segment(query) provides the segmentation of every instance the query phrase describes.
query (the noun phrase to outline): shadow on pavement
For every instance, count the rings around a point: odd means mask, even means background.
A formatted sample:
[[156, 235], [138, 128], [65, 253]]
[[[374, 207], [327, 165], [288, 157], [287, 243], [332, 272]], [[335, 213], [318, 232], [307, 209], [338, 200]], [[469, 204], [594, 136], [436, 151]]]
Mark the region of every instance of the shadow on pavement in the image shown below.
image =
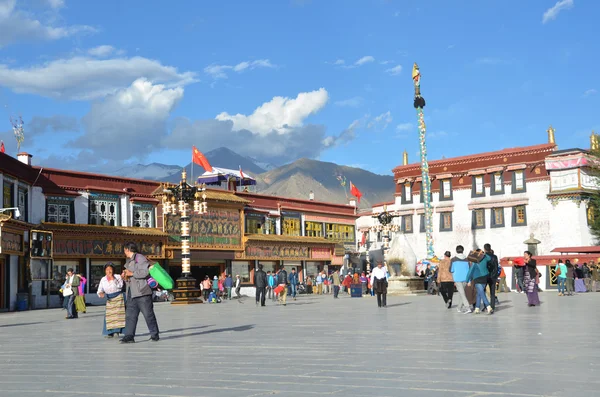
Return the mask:
[[28, 323], [22, 323], [12, 324], [0, 325], [0, 328], [13, 327], [22, 326], [33, 325], [42, 324], [42, 322], [32, 322]]
[[413, 303], [411, 302], [405, 302], [403, 303], [399, 303], [395, 304], [387, 305], [387, 308], [402, 306], [407, 305]]
[[211, 330], [180, 335], [169, 336], [161, 339], [161, 340], [165, 340], [176, 339], [187, 337], [203, 335], [215, 333], [219, 333], [232, 331], [237, 332], [247, 331], [252, 329], [256, 326], [253, 323], [252, 325], [248, 325], [226, 328], [222, 328]]
[[[206, 328], [214, 326], [215, 325], [203, 325], [205, 326], [192, 327], [175, 329], [171, 329], [164, 331], [160, 331], [160, 335], [166, 334], [169, 333], [185, 331], [190, 330], [194, 330]], [[151, 334], [147, 333], [143, 333], [145, 334], [139, 334], [137, 335], [144, 336], [148, 336]]]

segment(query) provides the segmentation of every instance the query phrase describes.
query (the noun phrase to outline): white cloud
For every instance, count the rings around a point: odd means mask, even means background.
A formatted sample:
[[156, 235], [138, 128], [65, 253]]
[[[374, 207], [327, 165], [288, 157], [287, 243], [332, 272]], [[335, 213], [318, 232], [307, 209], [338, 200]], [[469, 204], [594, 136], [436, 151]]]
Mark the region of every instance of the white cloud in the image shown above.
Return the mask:
[[[21, 11], [16, 8], [16, 0], [0, 0], [0, 48], [13, 43], [21, 41], [50, 40], [56, 40], [68, 37], [80, 33], [91, 33], [97, 31], [92, 27], [83, 25], [75, 26], [53, 26], [49, 24], [45, 24], [28, 13]], [[60, 8], [65, 2], [49, 0], [48, 5], [53, 8]]]
[[141, 57], [106, 59], [97, 59], [86, 57], [75, 57], [68, 59], [60, 59], [41, 65], [23, 69], [11, 68], [7, 65], [0, 65], [0, 84], [9, 88], [18, 93], [27, 93], [60, 99], [88, 100], [116, 93], [120, 89], [130, 86], [133, 82], [142, 77], [154, 84], [165, 84], [169, 86], [183, 86], [197, 81], [194, 73], [190, 72], [179, 73], [175, 67], [163, 66], [160, 62]]
[[345, 107], [353, 107], [355, 108], [361, 106], [364, 101], [363, 97], [358, 96], [356, 97], [355, 97], [343, 100], [337, 101], [334, 103], [336, 106]]
[[546, 23], [556, 19], [560, 13], [564, 10], [571, 9], [574, 5], [574, 0], [559, 0], [555, 5], [544, 12], [542, 20], [542, 23]]
[[585, 91], [583, 95], [584, 97], [588, 97], [597, 94], [598, 91], [595, 89], [589, 89]]
[[367, 128], [370, 129], [374, 127], [376, 127], [380, 125], [383, 125], [381, 129], [383, 130], [387, 128], [387, 127], [393, 120], [390, 110], [386, 112], [381, 114], [377, 116], [367, 124]]
[[258, 68], [275, 68], [276, 66], [271, 63], [269, 59], [259, 59], [261, 60], [249, 61], [244, 61], [239, 63], [235, 65], [218, 65], [216, 64], [210, 65], [204, 68], [204, 72], [209, 75], [216, 79], [223, 79], [227, 78], [227, 71], [233, 71], [237, 73], [240, 73], [246, 70], [250, 70]]
[[413, 129], [413, 124], [409, 123], [408, 123], [397, 124], [396, 129], [398, 131], [409, 131]]
[[402, 66], [400, 65], [398, 65], [394, 67], [386, 70], [386, 72], [390, 74], [391, 75], [398, 75], [400, 74], [402, 70]]
[[327, 136], [322, 140], [322, 144], [324, 148], [330, 148], [339, 146], [349, 142], [355, 139], [356, 135], [356, 130], [360, 125], [360, 120], [355, 120], [350, 124], [348, 128], [342, 131], [339, 135], [335, 136]]
[[106, 159], [128, 159], [132, 157], [142, 158], [152, 150], [160, 148], [162, 139], [167, 135], [167, 128], [166, 123], [171, 113], [183, 96], [185, 90], [181, 87], [169, 88], [163, 85], [156, 85], [148, 80], [142, 78], [135, 81], [127, 88], [107, 97], [102, 101], [93, 103], [89, 112], [82, 119], [85, 133], [73, 143], [73, 147], [93, 150], [96, 156]]
[[216, 116], [216, 119], [222, 121], [233, 121], [233, 131], [248, 130], [256, 134], [265, 135], [275, 131], [280, 134], [284, 134], [292, 128], [301, 127], [305, 119], [310, 115], [316, 113], [325, 106], [329, 98], [327, 91], [321, 87], [319, 90], [301, 93], [294, 99], [286, 97], [275, 97], [270, 101], [263, 104], [256, 109], [252, 114], [248, 116], [240, 114], [232, 115], [224, 112]]
[[343, 65], [345, 64], [345, 60], [341, 59], [339, 59], [335, 61], [334, 64], [335, 65]]
[[53, 9], [59, 9], [64, 7], [65, 5], [65, 1], [63, 0], [47, 0], [48, 5]]
[[357, 66], [361, 66], [365, 64], [370, 63], [375, 61], [375, 59], [374, 57], [369, 55], [370, 56], [365, 56], [356, 61], [354, 65]]
[[115, 52], [115, 48], [113, 46], [107, 45], [102, 45], [90, 49], [88, 50], [88, 54], [92, 56], [97, 57], [104, 58], [110, 55], [114, 52]]

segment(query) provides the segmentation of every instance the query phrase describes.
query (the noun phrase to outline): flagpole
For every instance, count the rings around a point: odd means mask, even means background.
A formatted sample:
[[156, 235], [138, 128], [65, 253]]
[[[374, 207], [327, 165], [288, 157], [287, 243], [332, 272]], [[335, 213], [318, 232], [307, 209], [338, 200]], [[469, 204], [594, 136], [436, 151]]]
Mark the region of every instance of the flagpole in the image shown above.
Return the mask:
[[[194, 157], [192, 154], [191, 169], [191, 183], [192, 181], [191, 185], [196, 185], [193, 183], [194, 179], [194, 164], [193, 157]], [[193, 154], [193, 151], [192, 152]]]

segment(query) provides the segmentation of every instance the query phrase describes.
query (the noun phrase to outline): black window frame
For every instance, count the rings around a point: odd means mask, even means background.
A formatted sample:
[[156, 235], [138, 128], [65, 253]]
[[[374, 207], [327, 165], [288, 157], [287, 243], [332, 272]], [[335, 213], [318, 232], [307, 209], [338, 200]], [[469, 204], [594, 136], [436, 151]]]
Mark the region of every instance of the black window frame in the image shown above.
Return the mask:
[[[490, 174], [491, 178], [491, 182], [490, 187], [491, 185], [490, 191], [490, 195], [501, 195], [505, 194], [504, 173], [505, 172], [494, 172]], [[496, 192], [495, 176], [500, 173], [501, 181], [501, 190]]]
[[[505, 227], [506, 222], [505, 217], [504, 207], [498, 207], [494, 208], [490, 208], [490, 224], [491, 228], [500, 228]], [[496, 223], [495, 212], [496, 210], [500, 210], [502, 213], [502, 223]]]
[[21, 215], [18, 219], [25, 222], [29, 222], [29, 192], [28, 188], [22, 186], [18, 186], [17, 189], [17, 201], [14, 206], [19, 208], [19, 195], [21, 192], [24, 193], [25, 200], [24, 201], [24, 207], [20, 215]]
[[[512, 226], [514, 227], [518, 227], [527, 226], [527, 212], [526, 210], [527, 206], [525, 205], [519, 205], [517, 206], [513, 206], [512, 209]], [[518, 222], [517, 224], [517, 208], [520, 208], [518, 207], [523, 207], [524, 213], [524, 222], [519, 224]]]
[[[453, 231], [453, 218], [452, 214], [454, 214], [450, 211], [446, 212], [441, 212], [440, 215], [440, 220], [439, 231], [442, 232], [449, 232]], [[444, 216], [449, 214], [450, 218], [450, 227], [445, 229], [444, 224]]]
[[45, 205], [45, 213], [44, 220], [48, 223], [48, 204], [57, 204], [58, 201], [64, 201], [63, 205], [68, 202], [69, 208], [69, 224], [76, 224], [75, 213], [75, 202], [73, 198], [65, 198], [53, 196], [46, 196]]
[[100, 223], [91, 223], [92, 216], [91, 212], [92, 208], [92, 204], [96, 201], [104, 201], [116, 204], [115, 205], [115, 224], [111, 226], [109, 222], [103, 226], [120, 227], [122, 223], [121, 215], [121, 200], [119, 195], [100, 193], [91, 193], [88, 198], [88, 218], [87, 225], [103, 225]]
[[[446, 178], [440, 180], [439, 201], [452, 201], [453, 199], [453, 189], [452, 178]], [[449, 187], [450, 193], [448, 197], [445, 197], [445, 193], [444, 184], [445, 180], [449, 182]]]
[[[485, 209], [473, 209], [472, 212], [472, 230], [475, 230], [486, 229]], [[483, 225], [479, 226], [477, 224], [477, 213], [479, 212], [483, 214]]]
[[[402, 232], [406, 234], [412, 234], [414, 231], [414, 225], [413, 216], [412, 214], [410, 215], [403, 215], [401, 219], [401, 224]], [[409, 217], [411, 220], [411, 226], [410, 230], [407, 230], [406, 225], [406, 221]]]
[[420, 214], [420, 219], [419, 232], [421, 233], [425, 233], [425, 218], [424, 214]]
[[[472, 188], [471, 197], [474, 198], [481, 197], [485, 197], [485, 175], [474, 175], [471, 177], [472, 181]], [[482, 192], [480, 193], [476, 193], [476, 182], [477, 178], [481, 178], [482, 182]]]
[[[511, 191], [513, 194], [518, 193], [522, 193], [527, 192], [527, 187], [525, 175], [525, 170], [521, 169], [522, 170], [514, 170], [512, 173], [512, 184]], [[521, 189], [517, 189], [516, 184], [516, 177], [518, 173], [522, 174], [523, 176], [523, 188]]]
[[[401, 195], [401, 204], [412, 204], [413, 202], [413, 184], [410, 182], [406, 182], [401, 184], [402, 188]], [[406, 198], [406, 185], [410, 185], [410, 197]]]
[[[423, 184], [421, 181], [420, 192], [420, 203], [423, 204], [424, 202], [423, 188]], [[430, 202], [433, 202], [433, 194], [430, 188]]]

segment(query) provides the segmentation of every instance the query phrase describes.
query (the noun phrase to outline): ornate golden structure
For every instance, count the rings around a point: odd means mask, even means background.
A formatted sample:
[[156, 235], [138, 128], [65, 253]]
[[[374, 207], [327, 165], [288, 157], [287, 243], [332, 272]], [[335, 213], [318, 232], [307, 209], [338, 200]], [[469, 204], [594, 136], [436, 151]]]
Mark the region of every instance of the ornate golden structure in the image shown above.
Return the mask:
[[548, 135], [548, 143], [551, 144], [555, 144], [555, 129], [550, 125], [547, 131]]

